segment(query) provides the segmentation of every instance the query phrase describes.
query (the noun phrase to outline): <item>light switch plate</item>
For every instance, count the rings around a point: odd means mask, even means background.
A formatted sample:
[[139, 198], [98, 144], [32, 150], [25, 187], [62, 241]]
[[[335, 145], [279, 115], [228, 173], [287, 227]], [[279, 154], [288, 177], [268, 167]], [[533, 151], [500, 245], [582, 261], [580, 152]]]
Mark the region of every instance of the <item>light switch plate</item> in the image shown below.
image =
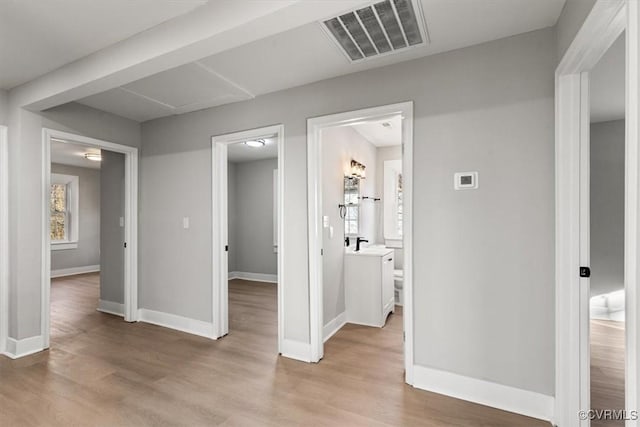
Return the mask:
[[472, 172], [459, 172], [454, 174], [454, 190], [463, 190], [478, 189], [478, 172], [474, 171]]
[[124, 227], [124, 217], [119, 217], [119, 225], [120, 227]]
[[185, 229], [189, 229], [190, 224], [189, 223], [189, 217], [183, 217], [183, 228]]
[[329, 216], [325, 215], [324, 217], [323, 215], [323, 226], [324, 228], [328, 228], [330, 224], [330, 221]]

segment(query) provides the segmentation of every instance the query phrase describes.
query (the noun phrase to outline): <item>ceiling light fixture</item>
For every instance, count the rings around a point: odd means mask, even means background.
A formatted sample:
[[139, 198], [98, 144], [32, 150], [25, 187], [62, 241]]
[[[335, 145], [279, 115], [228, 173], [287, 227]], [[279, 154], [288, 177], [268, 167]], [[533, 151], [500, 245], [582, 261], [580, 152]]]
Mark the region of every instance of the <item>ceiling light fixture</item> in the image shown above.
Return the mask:
[[259, 139], [255, 140], [250, 140], [243, 143], [248, 146], [254, 148], [258, 148], [266, 146], [264, 145], [266, 144], [264, 139]]
[[99, 162], [103, 159], [102, 158], [101, 154], [97, 153], [87, 153], [83, 155], [87, 160]]

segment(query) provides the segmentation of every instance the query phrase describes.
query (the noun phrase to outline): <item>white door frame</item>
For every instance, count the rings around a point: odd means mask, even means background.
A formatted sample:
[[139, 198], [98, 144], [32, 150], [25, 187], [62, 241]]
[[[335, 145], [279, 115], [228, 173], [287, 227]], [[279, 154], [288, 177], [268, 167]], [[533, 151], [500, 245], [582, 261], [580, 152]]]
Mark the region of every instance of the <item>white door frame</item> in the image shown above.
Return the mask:
[[[589, 73], [626, 27], [627, 65], [625, 203], [625, 276], [626, 304], [626, 407], [628, 411], [640, 409], [638, 398], [638, 332], [637, 317], [639, 264], [637, 260], [639, 237], [639, 197], [638, 166], [640, 162], [638, 147], [638, 111], [639, 84], [638, 67], [640, 14], [636, 0], [598, 0], [556, 70], [556, 359], [555, 423], [562, 426], [589, 425], [589, 420], [578, 420], [578, 410], [590, 410], [589, 287], [589, 279], [579, 277], [579, 266], [589, 266], [589, 142], [590, 124]], [[628, 421], [627, 426], [638, 425], [638, 421]]]
[[331, 127], [352, 125], [359, 122], [398, 114], [402, 114], [403, 150], [403, 185], [404, 221], [403, 240], [404, 262], [403, 266], [404, 276], [403, 286], [404, 298], [403, 314], [405, 338], [404, 348], [405, 360], [405, 379], [408, 384], [413, 384], [413, 345], [414, 341], [413, 326], [413, 251], [412, 246], [413, 212], [412, 208], [413, 200], [413, 101], [388, 105], [308, 119], [307, 124], [308, 207], [310, 306], [310, 326], [311, 362], [318, 362], [322, 359], [324, 350], [323, 335], [323, 292], [322, 261], [323, 229], [322, 224], [321, 137], [321, 130]]
[[9, 191], [8, 178], [8, 135], [7, 127], [0, 125], [0, 354], [6, 352], [8, 335], [9, 307], [9, 292], [8, 288], [9, 274], [9, 246], [8, 195]]
[[285, 253], [284, 248], [284, 226], [283, 222], [284, 208], [284, 126], [281, 124], [221, 135], [211, 137], [212, 149], [212, 259], [213, 263], [212, 286], [212, 314], [214, 338], [218, 338], [228, 334], [228, 252], [224, 249], [228, 244], [228, 166], [228, 160], [227, 151], [228, 145], [254, 139], [262, 138], [269, 135], [275, 135], [278, 146], [278, 176], [277, 180], [278, 192], [277, 222], [278, 238], [277, 276], [278, 334], [278, 352], [282, 353], [282, 342], [284, 335], [284, 294], [283, 290]]
[[48, 348], [50, 344], [50, 285], [51, 277], [50, 235], [49, 230], [50, 215], [51, 147], [52, 139], [65, 141], [75, 144], [117, 152], [125, 155], [125, 240], [126, 244], [124, 264], [124, 320], [128, 322], [138, 322], [138, 155], [137, 148], [61, 131], [43, 128], [42, 180], [43, 184], [42, 191], [42, 280], [41, 327], [43, 336], [44, 348]]

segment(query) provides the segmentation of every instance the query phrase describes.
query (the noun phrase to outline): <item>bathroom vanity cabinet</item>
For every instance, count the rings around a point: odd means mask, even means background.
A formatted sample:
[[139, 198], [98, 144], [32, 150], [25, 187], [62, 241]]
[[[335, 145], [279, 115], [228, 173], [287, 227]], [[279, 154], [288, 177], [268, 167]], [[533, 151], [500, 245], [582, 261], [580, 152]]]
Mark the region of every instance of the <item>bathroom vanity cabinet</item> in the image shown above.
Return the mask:
[[347, 322], [357, 324], [379, 327], [383, 327], [386, 321], [387, 316], [395, 310], [394, 291], [394, 250], [382, 247], [367, 247], [358, 252], [349, 250], [345, 251], [344, 275]]

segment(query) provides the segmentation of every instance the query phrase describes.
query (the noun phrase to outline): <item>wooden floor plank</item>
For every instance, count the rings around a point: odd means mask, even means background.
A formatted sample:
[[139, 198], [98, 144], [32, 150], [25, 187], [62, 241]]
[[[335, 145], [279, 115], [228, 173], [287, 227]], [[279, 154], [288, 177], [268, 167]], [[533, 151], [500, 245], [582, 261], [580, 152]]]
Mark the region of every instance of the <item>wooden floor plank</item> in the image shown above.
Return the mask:
[[14, 361], [0, 356], [0, 426], [290, 426], [305, 425], [324, 426], [549, 426], [545, 422], [412, 388], [403, 382], [402, 309], [391, 316], [383, 329], [346, 325], [325, 344], [325, 359], [317, 365], [299, 362], [277, 356], [277, 307], [276, 286], [234, 279], [229, 286], [230, 335], [215, 341], [144, 323], [128, 324], [118, 317], [96, 311], [99, 289], [99, 274], [88, 274], [52, 280], [51, 350]]

